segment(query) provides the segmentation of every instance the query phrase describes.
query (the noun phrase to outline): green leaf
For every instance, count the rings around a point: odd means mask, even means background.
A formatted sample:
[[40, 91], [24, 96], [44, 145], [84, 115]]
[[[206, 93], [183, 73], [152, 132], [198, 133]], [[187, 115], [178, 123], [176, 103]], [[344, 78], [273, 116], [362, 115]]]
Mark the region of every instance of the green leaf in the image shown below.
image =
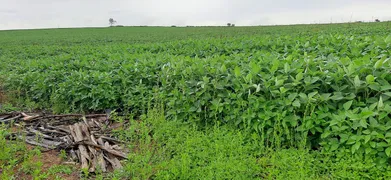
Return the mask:
[[386, 154], [389, 158], [391, 155], [391, 147], [388, 147], [385, 151]]
[[335, 92], [333, 96], [330, 98], [337, 101], [338, 100], [342, 100], [344, 97], [341, 92]]
[[354, 79], [354, 83], [355, 87], [360, 87], [361, 83], [361, 82], [358, 75], [356, 75]]
[[385, 86], [381, 86], [380, 89], [381, 91], [390, 90], [391, 89], [391, 85], [383, 85]]
[[384, 142], [379, 142], [381, 143], [377, 143], [376, 147], [388, 147], [389, 146], [388, 143]]
[[374, 82], [375, 78], [373, 75], [368, 75], [367, 74], [366, 79], [367, 84], [372, 84]]
[[314, 96], [319, 92], [316, 91], [314, 92], [312, 92], [308, 94], [308, 98], [312, 98]]
[[309, 48], [310, 43], [308, 40], [305, 44], [306, 49], [308, 46]]
[[372, 152], [372, 148], [368, 147], [366, 148], [365, 149], [365, 153], [368, 154]]
[[365, 119], [361, 119], [363, 120], [360, 120], [360, 126], [366, 128], [367, 128], [367, 124], [368, 125]]
[[300, 72], [296, 75], [296, 81], [301, 81], [303, 78], [303, 74], [304, 73]]
[[366, 129], [368, 130], [364, 130], [363, 133], [364, 134], [370, 134], [371, 133], [370, 130]]
[[368, 110], [362, 110], [362, 112], [360, 114], [362, 118], [367, 118], [375, 115], [376, 113], [367, 109]]
[[369, 110], [373, 111], [376, 107], [377, 107], [378, 103], [379, 102], [374, 103], [369, 106]]
[[389, 116], [389, 113], [385, 112], [383, 112], [379, 114], [378, 119], [381, 120]]
[[279, 63], [280, 61], [276, 59], [274, 60], [273, 61], [273, 65], [271, 69], [270, 68], [271, 73], [275, 73], [278, 69], [279, 67]]
[[371, 136], [370, 135], [366, 135], [364, 138], [365, 144], [368, 143], [371, 138]]
[[344, 143], [345, 142], [349, 139], [349, 135], [345, 134], [341, 134], [339, 135], [340, 137], [340, 143]]
[[248, 75], [247, 73], [246, 80], [251, 82], [252, 78], [253, 77], [251, 73], [249, 73]]
[[236, 77], [239, 77], [241, 75], [241, 71], [240, 67], [236, 66], [234, 69], [234, 73]]
[[383, 94], [389, 97], [391, 97], [391, 92], [386, 92], [384, 93]]
[[334, 142], [331, 146], [331, 149], [329, 150], [333, 151], [337, 150], [339, 146], [339, 144], [335, 143]]
[[261, 84], [257, 84], [259, 85], [256, 85], [256, 93], [260, 92], [261, 88], [261, 86], [260, 88]]
[[354, 101], [349, 101], [345, 103], [344, 102], [343, 106], [345, 110], [349, 110], [353, 102]]
[[374, 68], [376, 69], [380, 69], [378, 68], [382, 67], [383, 63], [383, 60], [379, 60], [375, 63]]
[[327, 131], [323, 133], [322, 132], [321, 137], [322, 139], [326, 138], [332, 133], [328, 131]]
[[378, 103], [378, 107], [377, 105], [378, 109], [380, 109], [384, 107], [384, 106], [382, 97], [380, 96], [379, 102]]
[[376, 146], [376, 142], [370, 142], [370, 146], [373, 148], [376, 148], [377, 144]]
[[353, 100], [356, 96], [354, 93], [350, 93], [344, 98], [348, 100]]
[[357, 136], [355, 135], [351, 136], [350, 136], [346, 144], [349, 144], [347, 145], [353, 144], [357, 142]]
[[256, 65], [256, 63], [252, 61], [251, 63], [250, 61], [251, 73], [255, 75], [259, 73], [260, 67], [259, 67], [257, 63]]
[[288, 63], [285, 63], [284, 65], [284, 69], [285, 73], [288, 73], [290, 71], [290, 67]]
[[379, 134], [378, 132], [374, 131], [372, 131], [371, 134], [373, 136], [375, 136]]
[[386, 43], [391, 43], [391, 35], [388, 35], [386, 39], [385, 40]]
[[386, 104], [383, 109], [385, 111], [388, 113], [391, 113], [391, 106], [387, 104]]
[[372, 128], [380, 126], [379, 125], [377, 120], [373, 118], [369, 118], [370, 125]]
[[221, 67], [221, 71], [224, 72], [228, 71], [227, 70], [226, 66], [223, 64]]
[[284, 87], [280, 87], [280, 92], [283, 94], [289, 90]]
[[321, 99], [322, 101], [326, 101], [330, 99], [331, 93], [324, 93], [322, 94], [321, 95]]
[[275, 82], [275, 86], [280, 86], [284, 84], [284, 80], [279, 80], [276, 78]]
[[333, 120], [331, 120], [329, 126], [333, 126], [339, 123], [339, 121], [335, 119]]
[[290, 93], [288, 96], [288, 100], [292, 101], [296, 98], [298, 94], [296, 93]]
[[301, 105], [299, 100], [296, 100], [291, 104], [295, 107], [300, 107]]
[[372, 88], [371, 89], [376, 91], [380, 91], [381, 87], [377, 84], [372, 84], [368, 86], [370, 87], [368, 88]]
[[353, 154], [360, 148], [361, 144], [360, 142], [356, 142], [352, 147], [352, 152]]

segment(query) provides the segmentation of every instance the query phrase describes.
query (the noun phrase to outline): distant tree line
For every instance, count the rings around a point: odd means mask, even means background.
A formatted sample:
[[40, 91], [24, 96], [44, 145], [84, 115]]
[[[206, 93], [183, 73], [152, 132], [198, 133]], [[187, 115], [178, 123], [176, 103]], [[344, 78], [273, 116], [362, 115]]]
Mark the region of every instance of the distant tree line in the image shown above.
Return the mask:
[[[118, 22], [112, 18], [109, 18], [109, 23], [110, 27], [112, 27]], [[230, 27], [235, 27], [235, 24], [231, 23], [227, 23], [227, 26]], [[122, 25], [118, 25], [115, 27], [125, 27]], [[175, 25], [171, 25], [171, 27], [178, 27]], [[150, 27], [148, 26], [138, 26], [141, 27]], [[185, 26], [188, 27], [197, 27], [195, 26]], [[204, 27], [209, 27], [207, 26], [201, 26]]]
[[[112, 18], [110, 18], [109, 21], [110, 27], [112, 27], [118, 22]], [[227, 25], [226, 23], [227, 27], [235, 27], [235, 24], [231, 23], [227, 23]], [[188, 26], [190, 25], [186, 26], [187, 27], [209, 27], [209, 26]], [[151, 26], [143, 25], [145, 26], [136, 26], [139, 27], [153, 27]], [[374, 22], [382, 22], [378, 19], [375, 19]], [[365, 21], [363, 21], [354, 21], [357, 23], [361, 23]], [[122, 25], [118, 25], [115, 27], [125, 27]], [[171, 27], [178, 27], [175, 25], [171, 25]], [[213, 26], [210, 26], [210, 28], [211, 27]]]
[[227, 26], [230, 27], [235, 27], [235, 24], [231, 23], [227, 23]]

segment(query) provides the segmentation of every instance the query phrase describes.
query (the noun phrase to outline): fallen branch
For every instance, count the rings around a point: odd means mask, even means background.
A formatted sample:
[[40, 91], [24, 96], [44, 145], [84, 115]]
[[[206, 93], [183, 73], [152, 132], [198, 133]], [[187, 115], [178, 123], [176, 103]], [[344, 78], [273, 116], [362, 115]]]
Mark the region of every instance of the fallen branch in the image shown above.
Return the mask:
[[45, 125], [49, 128], [54, 129], [65, 132], [66, 133], [71, 134], [70, 130], [65, 128], [62, 128], [57, 126], [57, 127], [49, 125]]
[[114, 138], [103, 136], [101, 136], [99, 137], [107, 141], [115, 142], [120, 143], [125, 143], [122, 141]]
[[67, 135], [68, 133], [63, 132], [55, 130], [47, 129], [46, 129], [42, 127], [38, 127], [41, 131], [49, 133], [54, 133], [63, 135]]
[[100, 145], [95, 144], [92, 142], [86, 141], [82, 141], [84, 142], [80, 142], [76, 143], [76, 145], [80, 145], [79, 144], [91, 146], [101, 149], [107, 152], [116, 156], [121, 157], [125, 159], [128, 159], [127, 155], [124, 153], [111, 149], [105, 147]]
[[6, 123], [7, 123], [13, 120], [20, 119], [18, 118], [23, 117], [21, 115], [17, 115], [17, 116], [7, 119], [1, 120], [1, 122]]
[[22, 114], [24, 122], [25, 121], [31, 121], [41, 116], [38, 116], [40, 115], [32, 116], [28, 115], [22, 112], [21, 114]]
[[64, 115], [49, 115], [44, 117], [49, 118], [54, 118], [69, 117], [81, 117], [85, 116], [87, 118], [99, 117], [108, 116], [105, 114], [91, 114], [87, 115], [79, 114], [66, 114]]
[[26, 143], [37, 146], [43, 147], [47, 149], [54, 150], [52, 149], [56, 149], [56, 146], [52, 145], [52, 146], [41, 143], [39, 143], [30, 139], [26, 138], [25, 141]]

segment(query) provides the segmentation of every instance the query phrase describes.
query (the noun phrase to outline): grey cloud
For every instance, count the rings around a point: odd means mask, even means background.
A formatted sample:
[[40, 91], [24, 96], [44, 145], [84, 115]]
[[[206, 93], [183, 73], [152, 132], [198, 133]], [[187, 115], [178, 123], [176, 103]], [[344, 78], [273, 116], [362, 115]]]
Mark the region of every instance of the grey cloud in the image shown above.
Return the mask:
[[18, 12], [16, 10], [8, 9], [0, 9], [0, 14], [14, 14]]
[[0, 0], [2, 7], [0, 7], [0, 29], [38, 28], [75, 27], [86, 27], [107, 26], [109, 17], [117, 20], [119, 24], [126, 25], [221, 25], [231, 22], [240, 25], [296, 24], [301, 23], [326, 22], [335, 22], [350, 21], [351, 15], [353, 20], [359, 20], [370, 21], [374, 17], [384, 20], [390, 20], [389, 11], [391, 8], [391, 1], [387, 0], [297, 0], [220, 0], [101, 0]]

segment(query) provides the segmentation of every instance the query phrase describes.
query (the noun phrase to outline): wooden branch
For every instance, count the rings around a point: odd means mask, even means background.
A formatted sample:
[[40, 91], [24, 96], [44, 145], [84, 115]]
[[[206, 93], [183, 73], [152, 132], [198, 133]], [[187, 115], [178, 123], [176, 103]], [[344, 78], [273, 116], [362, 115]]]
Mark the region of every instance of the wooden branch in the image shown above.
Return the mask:
[[[103, 153], [101, 149], [97, 149], [96, 152], [95, 162], [93, 162], [97, 164], [95, 166], [100, 168], [103, 171], [101, 172], [105, 172], [107, 171], [106, 166], [107, 166], [103, 156]], [[91, 142], [95, 144], [96, 145], [98, 145], [97, 141], [93, 135], [89, 135], [91, 136]]]
[[117, 158], [113, 157], [115, 158], [110, 158], [106, 156], [104, 156], [104, 160], [105, 159], [112, 165], [113, 169], [118, 169], [122, 168], [122, 166], [120, 162]]
[[128, 159], [127, 155], [124, 153], [111, 149], [105, 147], [100, 145], [97, 145], [92, 142], [84, 141], [86, 142], [80, 142], [76, 144], [82, 144], [95, 147], [103, 150], [109, 153], [122, 158], [127, 159]]
[[34, 137], [38, 135], [38, 137], [41, 137], [53, 140], [55, 139], [51, 136], [44, 134], [39, 131], [32, 129], [26, 129], [28, 130], [23, 132], [25, 132], [29, 135], [33, 135]]
[[71, 134], [70, 130], [69, 129], [65, 129], [65, 126], [64, 128], [52, 126], [50, 125], [45, 125], [49, 128], [54, 129], [65, 132], [66, 133]]
[[32, 116], [28, 115], [22, 112], [21, 114], [22, 114], [24, 122], [25, 121], [31, 121], [41, 116], [38, 116], [40, 115]]
[[69, 151], [70, 157], [71, 155], [71, 160], [76, 161], [74, 160], [79, 160], [77, 153], [72, 149]]
[[102, 172], [106, 172], [107, 170], [106, 166], [107, 166], [105, 161], [104, 158], [104, 157], [103, 153], [100, 149], [97, 154], [97, 163], [100, 168], [101, 168]]
[[89, 165], [88, 160], [91, 161], [91, 159], [87, 151], [87, 148], [83, 145], [80, 144], [78, 147], [78, 148], [80, 152], [80, 156], [81, 168], [84, 169], [89, 169]]
[[[108, 161], [112, 164], [113, 169], [118, 169], [122, 168], [122, 166], [120, 162], [116, 157], [111, 154], [107, 154], [108, 157], [106, 158], [111, 160]], [[105, 142], [105, 143], [104, 147], [108, 149], [109, 149], [113, 150], [112, 149], [108, 142]]]
[[47, 129], [46, 129], [43, 127], [38, 127], [38, 129], [39, 129], [43, 132], [49, 133], [53, 133], [63, 135], [67, 135], [68, 133], [63, 132], [55, 130]]
[[43, 116], [46, 118], [55, 118], [70, 117], [81, 117], [85, 116], [87, 118], [99, 117], [106, 116], [106, 114], [91, 114], [87, 115], [79, 114], [65, 114], [63, 115], [53, 115]]
[[[26, 138], [25, 141], [27, 143], [32, 145], [39, 146], [49, 149], [56, 149], [57, 146], [61, 144], [60, 142], [56, 142], [52, 141], [50, 142], [55, 142], [51, 145], [48, 145], [44, 143], [39, 143], [35, 141], [30, 138]], [[48, 141], [45, 142], [48, 143]]]
[[7, 119], [1, 120], [0, 122], [7, 123], [13, 120], [15, 120], [23, 116], [21, 115], [17, 115], [17, 116]]
[[5, 119], [11, 116], [12, 115], [0, 115], [0, 121]]
[[120, 143], [125, 143], [122, 141], [114, 138], [103, 136], [101, 136], [99, 137], [107, 141], [115, 142]]

